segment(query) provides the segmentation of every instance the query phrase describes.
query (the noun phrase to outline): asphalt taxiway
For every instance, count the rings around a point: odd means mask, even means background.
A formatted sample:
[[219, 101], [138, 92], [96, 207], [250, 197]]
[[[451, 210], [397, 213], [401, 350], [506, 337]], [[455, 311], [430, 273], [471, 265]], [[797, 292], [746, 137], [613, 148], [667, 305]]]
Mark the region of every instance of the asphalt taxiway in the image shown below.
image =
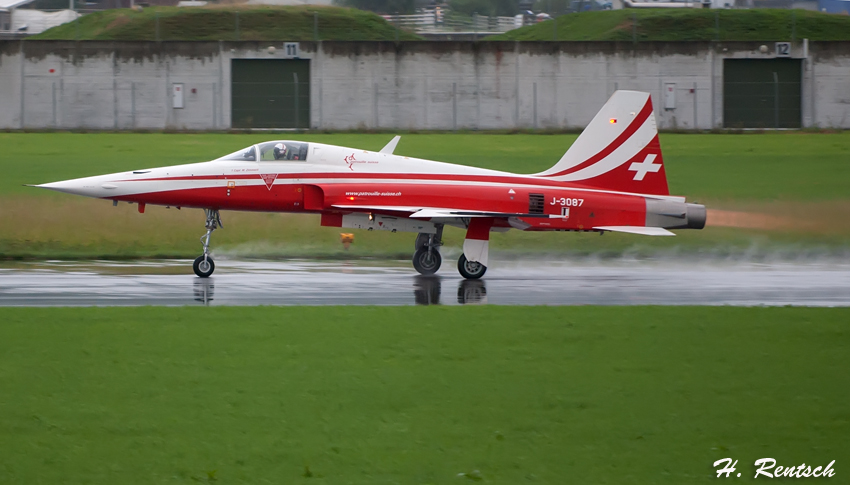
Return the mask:
[[760, 263], [711, 261], [702, 263], [626, 261], [570, 261], [566, 262], [494, 261], [483, 280], [463, 280], [448, 260], [438, 275], [427, 277], [417, 275], [408, 262], [328, 261], [252, 261], [216, 260], [216, 272], [210, 279], [200, 279], [191, 274], [191, 261], [169, 260], [145, 262], [62, 262], [24, 263], [0, 267], [0, 306], [124, 306], [147, 305], [411, 305], [415, 304], [626, 305], [850, 306], [850, 264], [833, 261], [810, 263], [788, 262]]

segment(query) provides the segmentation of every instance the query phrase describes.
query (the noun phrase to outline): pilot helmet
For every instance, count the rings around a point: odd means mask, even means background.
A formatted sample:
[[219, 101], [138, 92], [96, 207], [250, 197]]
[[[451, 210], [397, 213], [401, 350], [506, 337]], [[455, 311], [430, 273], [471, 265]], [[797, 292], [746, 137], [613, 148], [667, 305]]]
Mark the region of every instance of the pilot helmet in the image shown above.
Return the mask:
[[274, 147], [273, 151], [275, 160], [276, 159], [280, 159], [284, 157], [286, 152], [286, 145], [283, 143], [277, 143]]

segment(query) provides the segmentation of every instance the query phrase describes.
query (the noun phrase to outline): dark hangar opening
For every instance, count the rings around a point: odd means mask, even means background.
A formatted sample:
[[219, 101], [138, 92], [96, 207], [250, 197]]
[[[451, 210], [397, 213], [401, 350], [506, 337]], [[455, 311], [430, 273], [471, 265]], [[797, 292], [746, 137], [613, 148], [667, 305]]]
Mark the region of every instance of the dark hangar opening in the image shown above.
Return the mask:
[[724, 88], [723, 92], [724, 114], [724, 128], [800, 128], [802, 119], [801, 98], [802, 59], [724, 59]]
[[305, 129], [310, 127], [310, 67], [309, 60], [297, 59], [233, 59], [231, 65], [231, 123], [233, 128], [296, 128]]

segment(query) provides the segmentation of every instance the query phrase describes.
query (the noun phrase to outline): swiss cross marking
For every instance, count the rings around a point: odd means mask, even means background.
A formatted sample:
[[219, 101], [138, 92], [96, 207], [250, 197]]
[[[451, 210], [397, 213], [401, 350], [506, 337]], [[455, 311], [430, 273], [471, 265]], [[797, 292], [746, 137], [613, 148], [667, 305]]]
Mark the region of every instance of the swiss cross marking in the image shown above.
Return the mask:
[[633, 162], [630, 166], [628, 170], [636, 172], [633, 180], [642, 181], [648, 172], [657, 172], [661, 169], [662, 165], [653, 163], [657, 155], [655, 154], [648, 154], [643, 162]]
[[266, 185], [269, 191], [271, 190], [273, 184], [276, 179], [278, 174], [274, 173], [275, 174], [259, 174]]

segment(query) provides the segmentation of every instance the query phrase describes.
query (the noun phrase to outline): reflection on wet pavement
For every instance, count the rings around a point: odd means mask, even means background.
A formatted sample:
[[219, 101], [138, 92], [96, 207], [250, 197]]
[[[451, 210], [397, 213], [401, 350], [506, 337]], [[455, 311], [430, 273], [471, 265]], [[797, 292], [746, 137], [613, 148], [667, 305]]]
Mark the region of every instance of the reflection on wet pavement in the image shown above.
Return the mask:
[[850, 306], [850, 264], [833, 261], [813, 263], [726, 263], [722, 262], [668, 263], [617, 260], [613, 262], [496, 262], [482, 280], [465, 280], [447, 267], [434, 276], [418, 276], [407, 262], [279, 261], [218, 261], [215, 275], [205, 280], [191, 275], [191, 262], [171, 260], [152, 262], [66, 262], [22, 263], [0, 268], [0, 306], [221, 305], [437, 305], [496, 304], [557, 305], [595, 304], [602, 305], [727, 305], [748, 306], [771, 305]]

